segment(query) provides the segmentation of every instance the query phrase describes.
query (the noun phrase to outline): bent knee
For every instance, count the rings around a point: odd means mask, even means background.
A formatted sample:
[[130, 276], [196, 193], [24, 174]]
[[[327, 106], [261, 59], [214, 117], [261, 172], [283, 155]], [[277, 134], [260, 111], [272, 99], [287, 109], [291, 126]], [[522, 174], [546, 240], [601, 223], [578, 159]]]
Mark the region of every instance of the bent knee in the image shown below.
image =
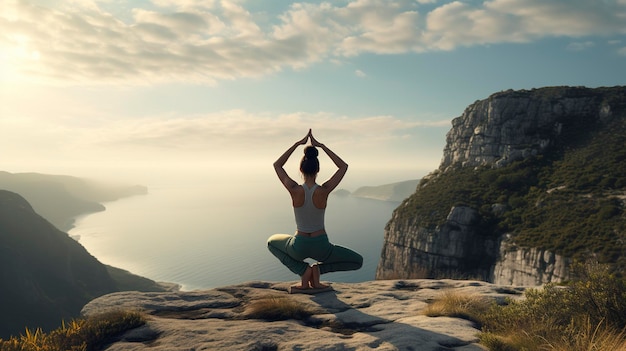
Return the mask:
[[287, 234], [275, 234], [271, 236], [270, 236], [267, 241], [267, 246], [276, 246], [280, 243], [283, 243], [288, 240], [291, 236]]

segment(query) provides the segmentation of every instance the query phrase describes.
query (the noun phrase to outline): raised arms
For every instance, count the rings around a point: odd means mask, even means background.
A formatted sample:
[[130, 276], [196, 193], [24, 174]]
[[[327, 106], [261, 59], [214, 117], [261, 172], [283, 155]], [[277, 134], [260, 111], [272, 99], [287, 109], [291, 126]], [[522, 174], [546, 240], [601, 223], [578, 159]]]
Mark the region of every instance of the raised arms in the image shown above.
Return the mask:
[[329, 193], [337, 187], [345, 175], [349, 165], [345, 162], [337, 155], [331, 150], [323, 144], [319, 142], [315, 139], [310, 130], [309, 134], [310, 134], [311, 143], [313, 146], [321, 148], [329, 157], [338, 168], [336, 172], [321, 186]]
[[322, 149], [329, 157], [338, 168], [336, 172], [325, 182], [320, 186], [328, 193], [329, 193], [336, 188], [346, 174], [348, 168], [348, 164], [326, 146], [318, 141], [313, 136], [310, 128], [309, 131], [305, 137], [295, 143], [282, 154], [273, 164], [275, 171], [279, 179], [288, 191], [292, 192], [298, 185], [287, 173], [284, 168], [284, 166], [297, 147], [301, 145], [305, 145], [310, 138], [311, 145]]
[[298, 141], [288, 149], [275, 161], [273, 165], [276, 173], [279, 179], [284, 186], [291, 192], [292, 189], [298, 185], [293, 179], [289, 177], [287, 173], [284, 169], [284, 166], [288, 159], [298, 146], [306, 144], [308, 139], [312, 136], [310, 128], [306, 136], [302, 139]]

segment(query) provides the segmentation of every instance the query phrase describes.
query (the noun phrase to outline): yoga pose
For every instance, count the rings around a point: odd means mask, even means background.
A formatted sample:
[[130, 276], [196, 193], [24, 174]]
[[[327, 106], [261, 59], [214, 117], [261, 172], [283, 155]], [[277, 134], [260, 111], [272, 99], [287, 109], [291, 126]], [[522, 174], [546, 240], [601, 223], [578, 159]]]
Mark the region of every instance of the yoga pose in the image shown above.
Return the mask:
[[[327, 147], [317, 141], [310, 130], [306, 136], [298, 141], [274, 162], [274, 168], [279, 179], [291, 195], [297, 229], [295, 235], [281, 234], [275, 234], [268, 239], [268, 249], [290, 270], [301, 277], [301, 284], [291, 287], [292, 290], [311, 291], [331, 288], [320, 282], [320, 275], [328, 272], [356, 270], [362, 266], [363, 259], [361, 255], [347, 248], [330, 243], [324, 226], [324, 216], [329, 194], [336, 188], [343, 178], [347, 170], [348, 166], [343, 160]], [[305, 182], [300, 186], [290, 177], [284, 169], [284, 165], [298, 146], [306, 144], [310, 138], [311, 144], [304, 149], [304, 155], [300, 164], [300, 169]], [[319, 171], [319, 163], [317, 146], [325, 152], [338, 168], [336, 172], [325, 182], [321, 185], [316, 184], [316, 178]], [[318, 261], [310, 265], [304, 260], [308, 258]]]

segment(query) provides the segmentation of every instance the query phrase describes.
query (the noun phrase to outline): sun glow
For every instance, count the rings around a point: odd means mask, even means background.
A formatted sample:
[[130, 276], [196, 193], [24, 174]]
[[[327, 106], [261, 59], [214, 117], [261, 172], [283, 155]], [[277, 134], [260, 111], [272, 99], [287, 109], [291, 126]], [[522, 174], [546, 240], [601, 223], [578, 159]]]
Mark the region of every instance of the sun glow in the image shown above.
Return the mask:
[[0, 80], [3, 84], [10, 83], [17, 83], [22, 81], [26, 78], [24, 72], [26, 71], [25, 67], [31, 65], [40, 61], [41, 55], [39, 51], [29, 47], [29, 38], [26, 36], [18, 34], [10, 34], [6, 36], [7, 41], [2, 46], [0, 43], [0, 68], [1, 76]]

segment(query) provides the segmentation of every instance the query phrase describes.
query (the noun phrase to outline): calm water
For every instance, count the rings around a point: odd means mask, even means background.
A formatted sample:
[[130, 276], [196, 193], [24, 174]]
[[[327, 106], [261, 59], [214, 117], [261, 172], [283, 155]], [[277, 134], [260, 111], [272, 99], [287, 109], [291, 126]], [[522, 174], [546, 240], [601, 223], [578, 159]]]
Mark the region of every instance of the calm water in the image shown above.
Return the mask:
[[[149, 194], [106, 203], [107, 210], [80, 218], [69, 234], [80, 236], [79, 242], [100, 261], [155, 280], [178, 283], [185, 290], [204, 289], [255, 280], [276, 281], [294, 281], [299, 278], [284, 267], [266, 248], [266, 239], [274, 233], [293, 233], [295, 229], [289, 195], [280, 184], [241, 183], [232, 181], [210, 182], [202, 181], [149, 185]], [[355, 282], [373, 280], [383, 241], [384, 227], [397, 203], [331, 195], [326, 215], [326, 226], [331, 242], [352, 248], [364, 256], [364, 266], [358, 271], [325, 274], [323, 279], [328, 281]]]

